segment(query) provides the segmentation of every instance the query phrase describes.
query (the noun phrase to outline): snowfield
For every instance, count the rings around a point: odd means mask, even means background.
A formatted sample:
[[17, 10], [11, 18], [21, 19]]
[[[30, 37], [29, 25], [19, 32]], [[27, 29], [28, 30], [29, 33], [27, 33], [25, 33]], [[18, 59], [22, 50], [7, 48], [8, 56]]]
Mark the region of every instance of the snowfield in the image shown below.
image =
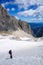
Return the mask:
[[[43, 65], [43, 41], [39, 42], [40, 38], [37, 42], [34, 41], [29, 40], [31, 41], [24, 41], [24, 40], [23, 38], [23, 41], [14, 39], [11, 39], [11, 36], [0, 36], [0, 65]], [[11, 49], [13, 52], [13, 58], [11, 60], [9, 57], [8, 51]], [[25, 38], [25, 40], [27, 40], [27, 38]]]

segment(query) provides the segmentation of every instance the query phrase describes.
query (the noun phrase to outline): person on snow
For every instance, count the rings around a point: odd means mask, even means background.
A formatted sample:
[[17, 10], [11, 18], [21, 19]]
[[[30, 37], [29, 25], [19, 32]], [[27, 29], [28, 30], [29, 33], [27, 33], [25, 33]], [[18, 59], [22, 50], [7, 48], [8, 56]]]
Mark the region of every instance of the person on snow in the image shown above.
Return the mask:
[[13, 58], [12, 55], [12, 50], [9, 50], [9, 54], [11, 59]]

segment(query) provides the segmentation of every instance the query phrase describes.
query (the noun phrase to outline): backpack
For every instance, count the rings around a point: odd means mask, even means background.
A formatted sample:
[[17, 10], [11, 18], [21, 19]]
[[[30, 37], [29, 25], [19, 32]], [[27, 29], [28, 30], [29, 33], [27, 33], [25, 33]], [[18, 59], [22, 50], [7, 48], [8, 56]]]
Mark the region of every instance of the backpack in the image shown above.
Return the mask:
[[12, 52], [13, 51], [9, 50], [9, 54], [12, 54]]

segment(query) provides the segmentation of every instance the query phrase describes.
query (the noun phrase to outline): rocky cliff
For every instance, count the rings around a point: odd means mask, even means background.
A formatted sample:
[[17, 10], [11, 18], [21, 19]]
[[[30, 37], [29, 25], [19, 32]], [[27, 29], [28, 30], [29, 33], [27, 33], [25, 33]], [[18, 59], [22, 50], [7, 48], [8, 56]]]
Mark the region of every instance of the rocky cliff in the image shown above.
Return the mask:
[[[20, 33], [20, 36], [22, 33], [21, 33], [23, 31], [23, 34], [27, 33], [33, 35], [34, 37], [42, 37], [43, 36], [43, 30], [42, 30], [42, 27], [41, 28], [37, 28], [37, 29], [31, 29], [30, 25], [27, 23], [25, 21], [17, 20], [14, 16], [11, 16], [8, 14], [7, 10], [5, 9], [0, 5], [0, 31], [7, 31], [8, 32], [8, 31], [19, 31], [19, 32], [16, 33]], [[19, 34], [16, 35], [19, 36]], [[29, 36], [26, 34], [26, 36]], [[37, 31], [35, 32], [35, 31]], [[20, 31], [21, 31], [21, 32]], [[38, 31], [38, 32], [37, 32]]]
[[30, 32], [31, 30], [29, 24], [23, 21], [19, 20], [18, 20], [14, 17], [9, 15], [7, 11], [6, 12], [6, 8], [5, 10], [0, 4], [0, 30], [2, 31], [6, 31], [11, 30], [12, 31], [19, 30], [19, 29], [24, 31], [28, 33], [32, 33]]

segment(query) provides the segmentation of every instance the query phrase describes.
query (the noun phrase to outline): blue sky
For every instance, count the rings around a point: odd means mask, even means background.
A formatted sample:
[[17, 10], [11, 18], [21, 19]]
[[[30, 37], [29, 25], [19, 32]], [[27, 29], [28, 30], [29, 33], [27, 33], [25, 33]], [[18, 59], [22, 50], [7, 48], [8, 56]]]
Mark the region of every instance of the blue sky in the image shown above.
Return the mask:
[[43, 22], [43, 0], [0, 0], [0, 4], [6, 9], [11, 16], [14, 16], [18, 19], [24, 20], [28, 22]]

